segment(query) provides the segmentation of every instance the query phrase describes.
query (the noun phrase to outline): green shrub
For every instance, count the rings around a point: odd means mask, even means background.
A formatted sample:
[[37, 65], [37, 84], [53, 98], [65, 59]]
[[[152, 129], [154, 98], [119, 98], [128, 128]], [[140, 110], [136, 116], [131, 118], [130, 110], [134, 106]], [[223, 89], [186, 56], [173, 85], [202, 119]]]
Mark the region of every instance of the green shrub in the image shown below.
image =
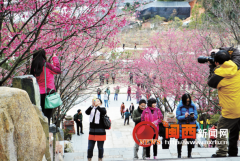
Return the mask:
[[212, 115], [210, 119], [210, 123], [213, 124], [217, 123], [219, 119], [220, 115], [221, 114], [214, 114], [216, 115]]
[[67, 129], [63, 129], [64, 133], [64, 140], [66, 140], [70, 139], [71, 141], [72, 133], [68, 132], [71, 130]]

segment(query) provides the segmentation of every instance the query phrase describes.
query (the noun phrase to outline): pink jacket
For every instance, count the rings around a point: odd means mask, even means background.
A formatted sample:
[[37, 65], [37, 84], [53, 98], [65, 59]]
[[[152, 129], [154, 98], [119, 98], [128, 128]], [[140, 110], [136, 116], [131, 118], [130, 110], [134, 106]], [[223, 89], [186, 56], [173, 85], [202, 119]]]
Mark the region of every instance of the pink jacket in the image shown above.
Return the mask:
[[158, 130], [159, 130], [159, 126], [158, 125], [162, 122], [163, 118], [162, 114], [159, 108], [155, 107], [157, 108], [153, 108], [154, 110], [153, 114], [152, 115], [150, 107], [147, 107], [142, 113], [141, 117], [141, 121], [148, 121], [154, 123]]
[[[55, 89], [54, 78], [54, 74], [61, 74], [61, 71], [59, 61], [57, 57], [55, 56], [56, 57], [52, 57], [53, 65], [52, 64], [47, 62], [46, 65], [46, 76], [47, 88], [47, 92], [48, 92], [52, 89], [57, 90]], [[45, 84], [44, 69], [44, 65], [43, 67], [43, 72], [40, 74], [41, 75], [36, 77], [40, 90], [40, 94], [44, 94], [46, 93], [45, 90]]]

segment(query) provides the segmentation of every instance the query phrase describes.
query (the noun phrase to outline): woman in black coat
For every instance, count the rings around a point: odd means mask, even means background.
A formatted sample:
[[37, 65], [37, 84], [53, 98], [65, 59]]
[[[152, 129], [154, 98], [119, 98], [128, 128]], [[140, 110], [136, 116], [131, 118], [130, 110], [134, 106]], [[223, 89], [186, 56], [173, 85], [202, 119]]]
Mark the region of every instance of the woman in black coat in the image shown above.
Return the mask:
[[101, 99], [100, 99], [96, 98], [98, 99], [92, 101], [92, 106], [91, 106], [84, 112], [88, 115], [90, 115], [90, 125], [89, 136], [88, 141], [89, 139], [88, 146], [88, 153], [87, 155], [88, 161], [91, 161], [93, 155], [93, 151], [95, 144], [96, 140], [97, 142], [97, 144], [99, 153], [98, 155], [99, 161], [102, 161], [104, 149], [103, 146], [106, 139], [106, 132], [104, 127], [103, 118], [106, 113], [106, 109], [102, 107], [99, 107], [103, 104], [102, 103]]

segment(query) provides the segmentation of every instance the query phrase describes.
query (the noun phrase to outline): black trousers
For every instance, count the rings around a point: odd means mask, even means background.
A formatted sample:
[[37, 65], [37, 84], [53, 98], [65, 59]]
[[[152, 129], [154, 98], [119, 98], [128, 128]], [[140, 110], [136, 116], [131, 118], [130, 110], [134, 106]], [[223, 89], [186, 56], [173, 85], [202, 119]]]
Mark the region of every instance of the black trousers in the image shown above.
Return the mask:
[[213, 141], [212, 145], [213, 149], [215, 147], [215, 143], [216, 139], [211, 139], [212, 143]]
[[[154, 155], [152, 156], [157, 156], [157, 141], [153, 146], [153, 153]], [[150, 157], [150, 150], [151, 146], [147, 147], [146, 148], [146, 157]], [[153, 138], [154, 140], [155, 138], [155, 133]]]
[[162, 149], [169, 149], [170, 142], [170, 138], [166, 139], [167, 138], [163, 138], [162, 143]]
[[[45, 109], [45, 100], [46, 94], [41, 94], [41, 103], [40, 101], [41, 105], [40, 103], [42, 110], [43, 114], [48, 118], [48, 125], [50, 125], [50, 120], [52, 116], [53, 110], [54, 109]], [[50, 93], [55, 93], [53, 92], [52, 92]]]
[[229, 140], [228, 154], [233, 156], [237, 156], [238, 154], [238, 148], [237, 143], [238, 145], [239, 136], [240, 126], [239, 128], [240, 124], [240, 120], [237, 125], [236, 123], [235, 127], [234, 125], [232, 129], [230, 129]]
[[130, 111], [131, 117], [132, 118], [133, 111]]
[[121, 112], [121, 115], [123, 119], [124, 117], [124, 112]]
[[133, 84], [133, 78], [130, 78], [130, 83]]
[[[187, 139], [188, 143], [187, 146], [188, 152], [188, 156], [191, 156], [192, 148], [194, 147], [193, 143], [192, 145], [190, 141], [194, 141], [196, 139]], [[183, 140], [184, 139], [178, 139], [177, 146], [178, 155], [181, 155], [182, 146]]]
[[125, 118], [124, 123], [125, 126], [126, 120], [128, 125], [129, 125], [129, 118]]
[[82, 122], [80, 121], [76, 121], [77, 129], [77, 133], [79, 136], [79, 126], [81, 129], [80, 133], [83, 133], [82, 129], [83, 130]]
[[115, 78], [112, 78], [113, 84], [115, 83]]

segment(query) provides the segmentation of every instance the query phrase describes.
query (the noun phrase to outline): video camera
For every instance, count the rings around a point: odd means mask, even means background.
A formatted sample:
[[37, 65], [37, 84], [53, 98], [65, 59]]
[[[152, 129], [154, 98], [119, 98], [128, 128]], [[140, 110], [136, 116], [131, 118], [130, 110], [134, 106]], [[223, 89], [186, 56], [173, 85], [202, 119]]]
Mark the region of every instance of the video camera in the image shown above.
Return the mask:
[[203, 56], [199, 56], [198, 59], [198, 63], [202, 63], [200, 64], [204, 63], [207, 63], [209, 61], [212, 65], [216, 65], [214, 63], [214, 58], [216, 54], [215, 52], [211, 52], [211, 53], [210, 57]]
[[198, 57], [198, 62], [201, 63], [205, 63], [209, 61], [213, 66], [214, 67], [215, 67], [214, 58], [215, 60], [216, 53], [220, 50], [224, 50], [230, 55], [230, 59], [238, 66], [238, 69], [240, 69], [240, 50], [238, 48], [234, 48], [233, 46], [229, 47], [222, 47], [218, 49], [213, 49], [209, 57], [203, 56]]

